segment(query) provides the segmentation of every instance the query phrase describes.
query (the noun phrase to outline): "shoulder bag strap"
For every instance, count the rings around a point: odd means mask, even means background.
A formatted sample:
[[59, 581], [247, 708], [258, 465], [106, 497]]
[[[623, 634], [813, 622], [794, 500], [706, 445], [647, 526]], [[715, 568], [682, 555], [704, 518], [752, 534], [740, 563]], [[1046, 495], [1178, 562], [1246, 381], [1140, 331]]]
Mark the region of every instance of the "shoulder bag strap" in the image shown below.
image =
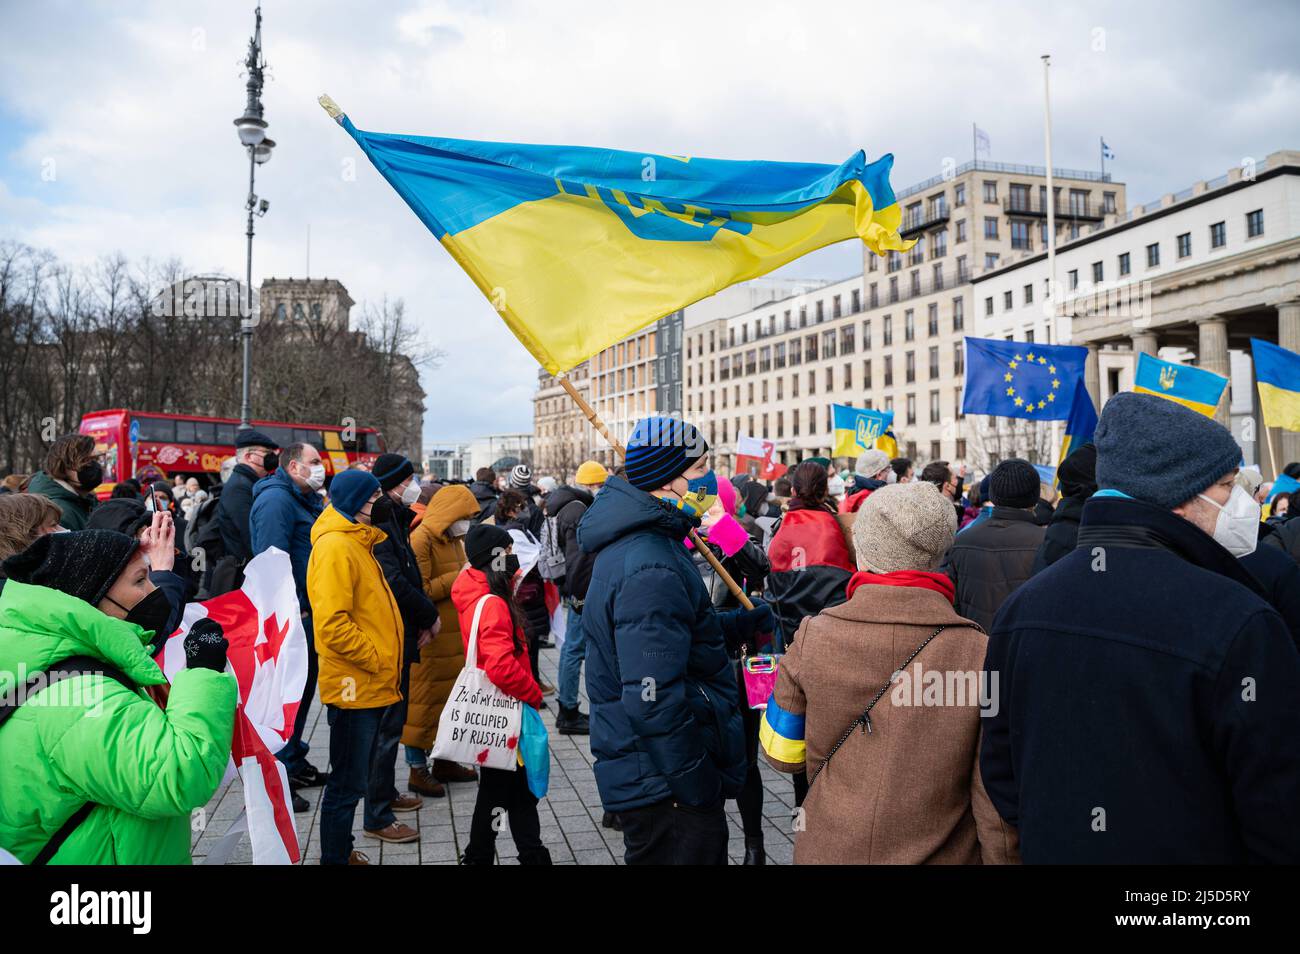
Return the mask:
[[[137, 688], [136, 683], [117, 668], [106, 662], [87, 656], [74, 656], [55, 663], [42, 672], [34, 674], [27, 682], [22, 697], [24, 702], [34, 693], [71, 677], [86, 674], [98, 673], [133, 690]], [[67, 839], [84, 821], [97, 805], [94, 801], [87, 801], [67, 818], [32, 861], [31, 866], [44, 866], [50, 861]], [[0, 726], [16, 711], [22, 703], [0, 706]]]
[[473, 616], [469, 640], [466, 651], [467, 664], [472, 664], [475, 668], [479, 668], [477, 653], [477, 642], [480, 622], [483, 609], [487, 601], [495, 595], [489, 593], [483, 595], [476, 604]]
[[[872, 733], [869, 712], [894, 683], [891, 675], [890, 680], [878, 691], [863, 711], [844, 731], [840, 737], [820, 763], [809, 780], [809, 789], [837, 751], [848, 739], [856, 728], [861, 726], [864, 733]], [[896, 669], [895, 673], [903, 671], [925, 647], [925, 646], [945, 629], [947, 625], [941, 625], [916, 648]]]

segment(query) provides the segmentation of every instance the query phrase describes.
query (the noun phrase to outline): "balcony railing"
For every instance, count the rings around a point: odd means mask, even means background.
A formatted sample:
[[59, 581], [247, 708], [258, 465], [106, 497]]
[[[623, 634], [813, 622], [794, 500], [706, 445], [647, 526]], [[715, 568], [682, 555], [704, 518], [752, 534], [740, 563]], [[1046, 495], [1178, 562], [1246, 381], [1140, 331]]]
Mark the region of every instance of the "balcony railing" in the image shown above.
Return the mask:
[[[1101, 208], [1093, 208], [1089, 202], [1079, 203], [1068, 200], [1064, 201], [1058, 197], [1055, 203], [1054, 213], [1056, 218], [1068, 220], [1089, 221], [1103, 221], [1104, 214]], [[1003, 199], [1004, 212], [1009, 215], [1040, 217], [1047, 217], [1047, 204], [1042, 198], [1031, 196], [1022, 196], [1014, 194]]]
[[[1047, 174], [1044, 167], [996, 162], [985, 160], [975, 160], [963, 163], [947, 175], [938, 175], [895, 192], [896, 199], [901, 200], [917, 193], [927, 191], [971, 171], [979, 171], [1043, 177]], [[1062, 168], [1054, 168], [1054, 178], [1081, 181], [1112, 182], [1111, 174]]]
[[900, 235], [905, 238], [909, 237], [913, 234], [935, 227], [946, 225], [950, 217], [949, 211], [946, 205], [905, 216], [899, 231]]

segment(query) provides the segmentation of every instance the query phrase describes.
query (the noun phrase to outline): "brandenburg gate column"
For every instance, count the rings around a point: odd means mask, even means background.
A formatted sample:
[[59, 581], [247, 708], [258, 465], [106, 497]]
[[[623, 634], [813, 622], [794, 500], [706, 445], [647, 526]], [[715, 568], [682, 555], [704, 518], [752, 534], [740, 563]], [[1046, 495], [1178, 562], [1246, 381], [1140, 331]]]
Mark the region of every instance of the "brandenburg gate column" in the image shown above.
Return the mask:
[[[1199, 337], [1197, 366], [1226, 377], [1230, 377], [1230, 368], [1227, 333], [1227, 320], [1220, 317], [1212, 317], [1197, 321]], [[1225, 427], [1230, 427], [1228, 389], [1226, 388], [1215, 412], [1214, 418]]]
[[[1300, 300], [1281, 303], [1277, 306], [1278, 316], [1278, 342], [1280, 346], [1294, 352], [1300, 352]], [[1300, 433], [1274, 428], [1275, 442], [1280, 459], [1276, 464], [1279, 472], [1287, 463], [1300, 460]]]

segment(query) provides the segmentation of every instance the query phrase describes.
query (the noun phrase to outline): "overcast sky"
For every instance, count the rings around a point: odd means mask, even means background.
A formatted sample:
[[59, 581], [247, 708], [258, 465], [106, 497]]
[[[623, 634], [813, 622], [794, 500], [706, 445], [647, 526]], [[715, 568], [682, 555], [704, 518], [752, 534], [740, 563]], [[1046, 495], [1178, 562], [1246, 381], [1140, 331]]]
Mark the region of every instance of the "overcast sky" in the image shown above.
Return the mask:
[[[801, 2], [573, 3], [267, 1], [263, 6], [265, 51], [272, 73], [263, 98], [276, 150], [256, 185], [272, 208], [257, 224], [253, 279], [305, 275], [308, 225], [311, 237], [310, 275], [340, 279], [359, 303], [402, 297], [427, 342], [447, 353], [440, 367], [426, 372], [425, 443], [530, 428], [537, 367], [467, 278], [314, 100], [328, 91], [362, 129], [465, 138], [604, 146], [666, 154], [839, 163], [856, 150], [895, 154], [894, 188], [941, 173], [945, 158], [970, 159], [972, 121], [989, 134], [994, 161], [1043, 164], [1041, 54], [1051, 52], [1055, 165], [1096, 170], [1100, 135], [1118, 156], [1109, 167], [1136, 205], [1280, 148], [1300, 148], [1300, 4], [1262, 1], [1243, 8], [1208, 2], [1145, 3]], [[246, 165], [231, 121], [244, 110], [242, 61], [253, 22], [252, 1], [120, 3], [3, 0], [0, 11], [0, 235], [52, 250], [63, 260], [81, 264], [118, 250], [133, 259], [179, 257], [194, 271], [243, 275]], [[838, 280], [861, 268], [857, 243], [842, 243], [787, 267], [790, 274]]]

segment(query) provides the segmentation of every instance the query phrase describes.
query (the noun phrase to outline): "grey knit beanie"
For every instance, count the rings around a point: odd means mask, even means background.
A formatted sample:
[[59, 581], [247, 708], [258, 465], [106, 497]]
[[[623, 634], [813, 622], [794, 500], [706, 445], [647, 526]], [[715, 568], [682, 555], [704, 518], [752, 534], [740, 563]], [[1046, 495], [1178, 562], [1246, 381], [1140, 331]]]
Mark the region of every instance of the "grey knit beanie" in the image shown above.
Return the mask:
[[935, 569], [951, 546], [957, 529], [956, 512], [951, 502], [929, 481], [884, 486], [873, 492], [858, 511], [852, 527], [853, 540], [859, 567], [877, 573], [911, 570], [929, 571]]
[[1114, 490], [1170, 510], [1193, 498], [1239, 465], [1243, 454], [1230, 432], [1216, 421], [1173, 401], [1154, 395], [1126, 392], [1113, 396], [1104, 406], [1094, 437], [1097, 453], [1096, 475], [1099, 488]]

